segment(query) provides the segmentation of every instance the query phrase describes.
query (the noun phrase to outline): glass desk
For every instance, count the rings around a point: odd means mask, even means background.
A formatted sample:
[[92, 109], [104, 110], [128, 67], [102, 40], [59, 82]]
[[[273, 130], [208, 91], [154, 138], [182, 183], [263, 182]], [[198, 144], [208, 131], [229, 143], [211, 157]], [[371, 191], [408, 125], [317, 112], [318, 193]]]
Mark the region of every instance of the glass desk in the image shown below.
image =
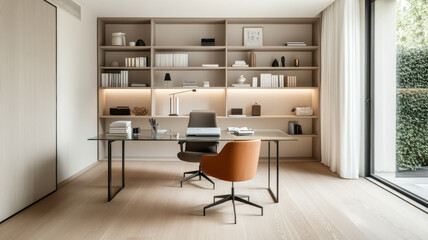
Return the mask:
[[[268, 142], [268, 190], [272, 198], [276, 203], [279, 202], [279, 141], [296, 141], [298, 140], [291, 135], [289, 135], [280, 130], [274, 129], [265, 129], [261, 130], [254, 130], [254, 135], [248, 136], [237, 136], [224, 130], [221, 133], [221, 137], [187, 137], [184, 132], [169, 130], [168, 132], [161, 134], [155, 134], [148, 130], [142, 130], [140, 136], [131, 138], [117, 137], [109, 137], [104, 134], [90, 138], [87, 140], [107, 141], [108, 147], [108, 201], [111, 201], [117, 193], [121, 191], [125, 186], [125, 143], [131, 141], [175, 141], [179, 142], [181, 141], [185, 142], [228, 141], [239, 141], [261, 139], [259, 140]], [[111, 144], [116, 141], [122, 141], [122, 185], [112, 194], [112, 151]], [[271, 188], [270, 179], [270, 160], [271, 162], [270, 146], [271, 142], [276, 142], [276, 196]]]

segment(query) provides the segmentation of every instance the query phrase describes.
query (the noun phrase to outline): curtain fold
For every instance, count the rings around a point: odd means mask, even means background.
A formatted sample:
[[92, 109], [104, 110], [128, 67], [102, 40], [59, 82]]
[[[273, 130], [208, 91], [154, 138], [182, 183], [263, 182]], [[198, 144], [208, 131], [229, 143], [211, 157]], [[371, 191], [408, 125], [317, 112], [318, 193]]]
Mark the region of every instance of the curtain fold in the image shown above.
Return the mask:
[[361, 78], [360, 53], [360, 11], [359, 0], [337, 0], [322, 12], [321, 60], [321, 102], [320, 106], [321, 110], [321, 151], [322, 163], [330, 167], [331, 171], [338, 172], [341, 177], [346, 178], [358, 178], [359, 174], [359, 165], [361, 157], [361, 147], [362, 127], [361, 118], [363, 97], [361, 94], [361, 88], [363, 81]]

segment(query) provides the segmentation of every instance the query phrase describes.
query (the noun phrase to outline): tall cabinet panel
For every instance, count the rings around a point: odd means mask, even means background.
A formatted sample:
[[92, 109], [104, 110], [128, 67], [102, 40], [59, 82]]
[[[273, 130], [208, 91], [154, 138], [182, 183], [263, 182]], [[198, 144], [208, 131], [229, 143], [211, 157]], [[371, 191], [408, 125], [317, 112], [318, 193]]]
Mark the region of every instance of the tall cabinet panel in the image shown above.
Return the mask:
[[56, 8], [44, 0], [0, 0], [0, 28], [2, 32], [0, 36], [0, 189], [0, 222], [41, 198], [56, 190]]

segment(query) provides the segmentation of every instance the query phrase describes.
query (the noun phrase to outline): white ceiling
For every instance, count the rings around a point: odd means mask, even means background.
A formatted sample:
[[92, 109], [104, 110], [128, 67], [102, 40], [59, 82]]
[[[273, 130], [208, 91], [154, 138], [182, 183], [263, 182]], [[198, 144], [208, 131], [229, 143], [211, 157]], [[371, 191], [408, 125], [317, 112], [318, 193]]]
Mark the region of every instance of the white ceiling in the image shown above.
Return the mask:
[[221, 17], [228, 18], [239, 17], [315, 17], [335, 0], [74, 0], [81, 6], [83, 11], [85, 7], [90, 9], [99, 17]]

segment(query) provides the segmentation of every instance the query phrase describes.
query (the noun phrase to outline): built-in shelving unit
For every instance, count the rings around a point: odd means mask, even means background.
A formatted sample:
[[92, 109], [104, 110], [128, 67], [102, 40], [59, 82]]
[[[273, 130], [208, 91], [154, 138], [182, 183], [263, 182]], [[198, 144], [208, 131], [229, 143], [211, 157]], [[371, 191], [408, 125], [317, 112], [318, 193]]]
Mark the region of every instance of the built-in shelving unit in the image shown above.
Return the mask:
[[[305, 153], [302, 157], [320, 159], [320, 120], [319, 100], [320, 72], [320, 18], [291, 19], [283, 18], [267, 19], [263, 18], [251, 19], [169, 18], [98, 18], [98, 133], [106, 132], [109, 122], [119, 119], [129, 119], [143, 126], [146, 118], [153, 117], [166, 121], [186, 119], [191, 110], [212, 110], [216, 112], [219, 120], [225, 125], [244, 125], [255, 128], [267, 124], [278, 127], [287, 132], [289, 121], [295, 121], [302, 125], [304, 134], [295, 137], [299, 139], [313, 139], [308, 142], [302, 141], [299, 146]], [[245, 88], [232, 86], [242, 74], [250, 85], [253, 77], [259, 77], [263, 73], [297, 77], [297, 87], [271, 88], [253, 87]], [[168, 116], [169, 108], [169, 94], [189, 89], [182, 87], [182, 83], [189, 80], [196, 81], [198, 85], [197, 92], [180, 95], [180, 116]], [[184, 54], [188, 55], [188, 67], [164, 67], [156, 66], [156, 54]], [[128, 87], [101, 87], [101, 73], [117, 73], [121, 71], [128, 71]], [[243, 27], [263, 27], [263, 47], [243, 46]], [[148, 111], [147, 116], [109, 116], [109, 108], [116, 106], [145, 107]], [[111, 35], [114, 31], [126, 33], [126, 43], [142, 39], [147, 46], [112, 46]], [[125, 57], [148, 57], [148, 67], [125, 67]], [[290, 110], [297, 106], [311, 106], [314, 110], [314, 116], [296, 116]], [[249, 63], [251, 51], [256, 54], [256, 67], [231, 67], [236, 60], [243, 60]], [[231, 108], [242, 108], [247, 117], [228, 117]], [[262, 106], [262, 116], [251, 116], [251, 105], [256, 102]], [[274, 59], [280, 60], [283, 55], [287, 61], [285, 67], [271, 67]], [[215, 38], [215, 46], [201, 46], [201, 38]], [[308, 46], [283, 46], [287, 41], [304, 41]], [[132, 83], [145, 83], [149, 87], [130, 87]], [[171, 74], [172, 81], [164, 82], [165, 73]], [[220, 67], [202, 67], [202, 64], [218, 64]], [[119, 61], [120, 67], [111, 67], [113, 61]], [[299, 58], [300, 66], [294, 66], [294, 58]], [[100, 146], [100, 160], [106, 150]], [[203, 87], [203, 81], [209, 81], [210, 87]]]

